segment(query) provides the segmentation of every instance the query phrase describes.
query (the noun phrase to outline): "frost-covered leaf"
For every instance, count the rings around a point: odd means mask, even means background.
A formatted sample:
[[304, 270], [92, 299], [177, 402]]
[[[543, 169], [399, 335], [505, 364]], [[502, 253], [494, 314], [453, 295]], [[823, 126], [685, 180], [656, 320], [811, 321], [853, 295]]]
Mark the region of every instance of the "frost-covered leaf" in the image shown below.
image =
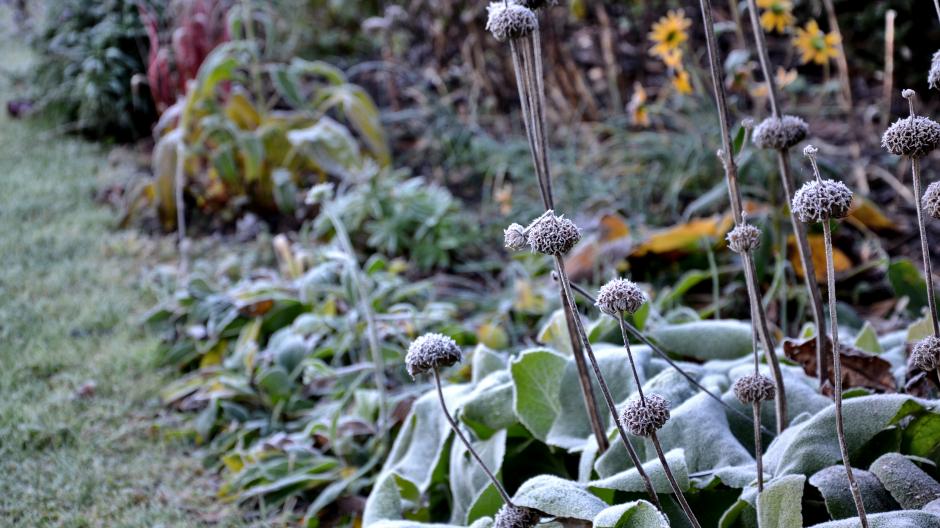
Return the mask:
[[[623, 491], [645, 493], [647, 488], [637, 469], [634, 467], [608, 477], [588, 483], [590, 487]], [[689, 475], [682, 449], [675, 449], [666, 453], [666, 460], [682, 491], [689, 489]], [[666, 476], [658, 457], [641, 464], [651, 480], [656, 493], [672, 493], [673, 491]], [[619, 444], [619, 438], [613, 441]]]
[[574, 482], [550, 475], [540, 475], [528, 480], [519, 487], [513, 499], [516, 504], [537, 509], [552, 516], [578, 519], [590, 521], [607, 506], [602, 500], [592, 494], [583, 487]]
[[[823, 498], [828, 512], [833, 519], [843, 519], [857, 516], [857, 512], [853, 497], [850, 490], [845, 468], [841, 463], [826, 468], [816, 473], [809, 479], [809, 483], [818, 489]], [[871, 513], [885, 512], [899, 509], [898, 504], [894, 501], [874, 474], [864, 470], [853, 468], [853, 473], [862, 495], [866, 512]]]
[[561, 412], [561, 403], [559, 397], [567, 359], [552, 351], [541, 349], [523, 351], [511, 364], [511, 371], [514, 384], [513, 405], [520, 422], [539, 440], [545, 441], [555, 421]]
[[909, 459], [897, 453], [887, 453], [873, 462], [870, 469], [886, 489], [902, 508], [911, 509], [920, 509], [930, 502], [940, 498], [940, 484]]
[[696, 321], [683, 324], [658, 326], [648, 333], [667, 352], [677, 356], [694, 358], [702, 360], [719, 359], [732, 359], [744, 356], [750, 353], [752, 349], [751, 326], [745, 322], [730, 320], [719, 321]]
[[504, 356], [482, 345], [478, 345], [472, 353], [472, 381], [478, 382], [491, 373], [505, 369], [506, 363]]
[[480, 434], [489, 434], [495, 430], [507, 428], [517, 422], [512, 403], [513, 399], [513, 384], [509, 371], [502, 370], [493, 373], [479, 381], [475, 386], [470, 394], [465, 397], [461, 412], [461, 418], [473, 427]]
[[[829, 406], [808, 420], [791, 426], [768, 447], [764, 458], [765, 466], [769, 472], [777, 476], [796, 474], [811, 474], [841, 461], [841, 454], [835, 433], [835, 419], [834, 406]], [[844, 401], [843, 412], [847, 445], [850, 455], [862, 447], [878, 433], [887, 427], [897, 423], [904, 417], [924, 412], [924, 407], [908, 396], [894, 394], [858, 397]]]
[[884, 352], [884, 349], [879, 342], [877, 334], [870, 322], [866, 321], [859, 333], [856, 336], [854, 343], [854, 347], [862, 351], [873, 354], [880, 354]]
[[[940, 528], [940, 517], [925, 512], [908, 510], [868, 515], [869, 528]], [[810, 528], [856, 528], [861, 525], [857, 517], [856, 518], [833, 521], [815, 525]]]
[[659, 512], [655, 506], [647, 501], [640, 500], [606, 508], [596, 515], [593, 521], [593, 528], [669, 528], [669, 523], [663, 514]]
[[[451, 522], [464, 526], [469, 520], [468, 515], [471, 510], [475, 510], [476, 517], [495, 515], [503, 501], [495, 492], [495, 488], [487, 475], [468, 451], [462, 442], [455, 440], [451, 449], [449, 468], [451, 494], [453, 501], [451, 508]], [[506, 430], [501, 430], [485, 441], [473, 441], [473, 447], [490, 469], [497, 473], [502, 465], [505, 452]], [[488, 489], [492, 493], [486, 493]]]
[[803, 488], [806, 478], [802, 475], [790, 475], [774, 479], [766, 483], [764, 490], [758, 494], [757, 502], [758, 520], [760, 528], [787, 528], [803, 526], [802, 507]]

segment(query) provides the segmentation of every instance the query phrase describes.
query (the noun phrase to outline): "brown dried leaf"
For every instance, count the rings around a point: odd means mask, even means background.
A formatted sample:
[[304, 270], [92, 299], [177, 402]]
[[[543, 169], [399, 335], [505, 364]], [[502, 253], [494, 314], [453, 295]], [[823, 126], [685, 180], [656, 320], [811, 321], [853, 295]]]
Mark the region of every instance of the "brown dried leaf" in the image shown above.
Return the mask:
[[[845, 389], [859, 387], [871, 389], [882, 392], [896, 392], [895, 380], [891, 372], [891, 364], [879, 356], [863, 352], [850, 346], [840, 343], [840, 355], [842, 366], [842, 382]], [[802, 366], [808, 376], [817, 376], [815, 337], [800, 341], [801, 340], [786, 339], [783, 344], [784, 352], [787, 358], [797, 362]], [[828, 387], [824, 387], [823, 391], [829, 394], [833, 385], [832, 371], [830, 368], [830, 377], [828, 381]], [[831, 341], [827, 339], [826, 356], [831, 356], [832, 347]]]

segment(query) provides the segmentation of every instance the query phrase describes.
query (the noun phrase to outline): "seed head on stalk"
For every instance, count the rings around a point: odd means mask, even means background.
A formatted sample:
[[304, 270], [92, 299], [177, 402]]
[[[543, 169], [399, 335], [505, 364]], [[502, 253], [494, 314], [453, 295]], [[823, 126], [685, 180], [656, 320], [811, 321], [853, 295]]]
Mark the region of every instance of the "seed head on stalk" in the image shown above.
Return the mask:
[[912, 349], [911, 356], [911, 360], [914, 365], [922, 370], [929, 372], [936, 369], [940, 366], [940, 339], [935, 336], [928, 336], [915, 344]]

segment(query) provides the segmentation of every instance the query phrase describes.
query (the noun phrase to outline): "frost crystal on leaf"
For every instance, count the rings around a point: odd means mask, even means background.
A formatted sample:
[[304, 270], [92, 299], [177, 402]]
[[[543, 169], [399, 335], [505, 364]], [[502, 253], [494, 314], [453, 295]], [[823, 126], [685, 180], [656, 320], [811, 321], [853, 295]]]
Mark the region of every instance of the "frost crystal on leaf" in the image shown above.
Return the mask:
[[758, 374], [751, 374], [740, 378], [734, 383], [733, 390], [736, 397], [741, 403], [748, 404], [757, 402], [773, 400], [775, 397], [775, 386], [773, 382], [769, 377]]
[[920, 116], [913, 116], [900, 119], [891, 125], [885, 132], [882, 139], [882, 146], [892, 154], [917, 158], [925, 156], [940, 145], [940, 124], [926, 117]]
[[843, 183], [832, 180], [826, 180], [818, 181], [814, 180], [806, 183], [795, 193], [791, 207], [802, 222], [822, 222], [831, 219], [840, 219], [848, 215], [852, 200], [852, 193]]
[[576, 245], [581, 237], [580, 231], [572, 221], [560, 216], [556, 216], [552, 211], [548, 212], [534, 221], [527, 229], [528, 233], [527, 238], [532, 251], [548, 255], [563, 255]]
[[451, 366], [461, 360], [461, 349], [452, 338], [436, 333], [428, 333], [419, 337], [412, 342], [407, 353], [405, 360], [407, 371], [413, 378], [422, 373], [427, 372], [435, 368], [441, 368]]
[[726, 238], [729, 248], [736, 253], [741, 253], [758, 248], [760, 245], [761, 230], [754, 226], [749, 224], [740, 224], [733, 229], [727, 234]]
[[603, 313], [613, 316], [618, 317], [624, 313], [632, 314], [636, 312], [647, 300], [646, 296], [634, 282], [626, 279], [617, 278], [610, 281], [601, 287], [597, 296], [596, 305]]
[[659, 430], [670, 418], [669, 401], [655, 393], [645, 396], [645, 403], [638, 398], [628, 402], [620, 418], [621, 423], [632, 435], [646, 437]]
[[916, 343], [913, 348], [910, 357], [913, 364], [922, 370], [929, 371], [936, 369], [940, 364], [940, 338], [933, 336], [929, 336]]
[[537, 17], [533, 11], [525, 6], [514, 3], [506, 4], [503, 0], [489, 3], [487, 8], [488, 14], [486, 29], [492, 33], [497, 40], [502, 41], [524, 37], [534, 32], [538, 27]]
[[794, 146], [807, 137], [809, 129], [808, 125], [803, 119], [790, 115], [785, 115], [781, 118], [769, 117], [763, 120], [754, 130], [752, 138], [753, 143], [760, 148], [766, 149], [783, 150]]

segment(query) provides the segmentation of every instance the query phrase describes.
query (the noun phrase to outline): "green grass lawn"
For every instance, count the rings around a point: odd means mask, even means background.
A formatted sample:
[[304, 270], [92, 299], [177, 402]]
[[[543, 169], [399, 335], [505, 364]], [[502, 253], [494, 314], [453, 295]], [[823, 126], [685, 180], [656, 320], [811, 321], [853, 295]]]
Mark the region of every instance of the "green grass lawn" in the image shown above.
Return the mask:
[[[113, 231], [114, 214], [93, 201], [97, 172], [105, 160], [102, 148], [52, 133], [42, 123], [10, 120], [4, 111], [0, 121], [0, 402], [0, 526], [201, 526], [213, 521], [225, 527], [235, 524], [213, 499], [215, 487], [183, 444], [167, 441], [171, 428], [161, 427], [161, 407], [156, 395], [166, 377], [151, 365], [155, 342], [140, 326], [136, 317], [152, 303], [137, 285], [144, 263], [123, 247], [125, 237]], [[8, 40], [0, 39], [4, 71], [26, 66], [29, 52]], [[12, 91], [6, 75], [0, 78], [0, 101], [4, 104]]]

